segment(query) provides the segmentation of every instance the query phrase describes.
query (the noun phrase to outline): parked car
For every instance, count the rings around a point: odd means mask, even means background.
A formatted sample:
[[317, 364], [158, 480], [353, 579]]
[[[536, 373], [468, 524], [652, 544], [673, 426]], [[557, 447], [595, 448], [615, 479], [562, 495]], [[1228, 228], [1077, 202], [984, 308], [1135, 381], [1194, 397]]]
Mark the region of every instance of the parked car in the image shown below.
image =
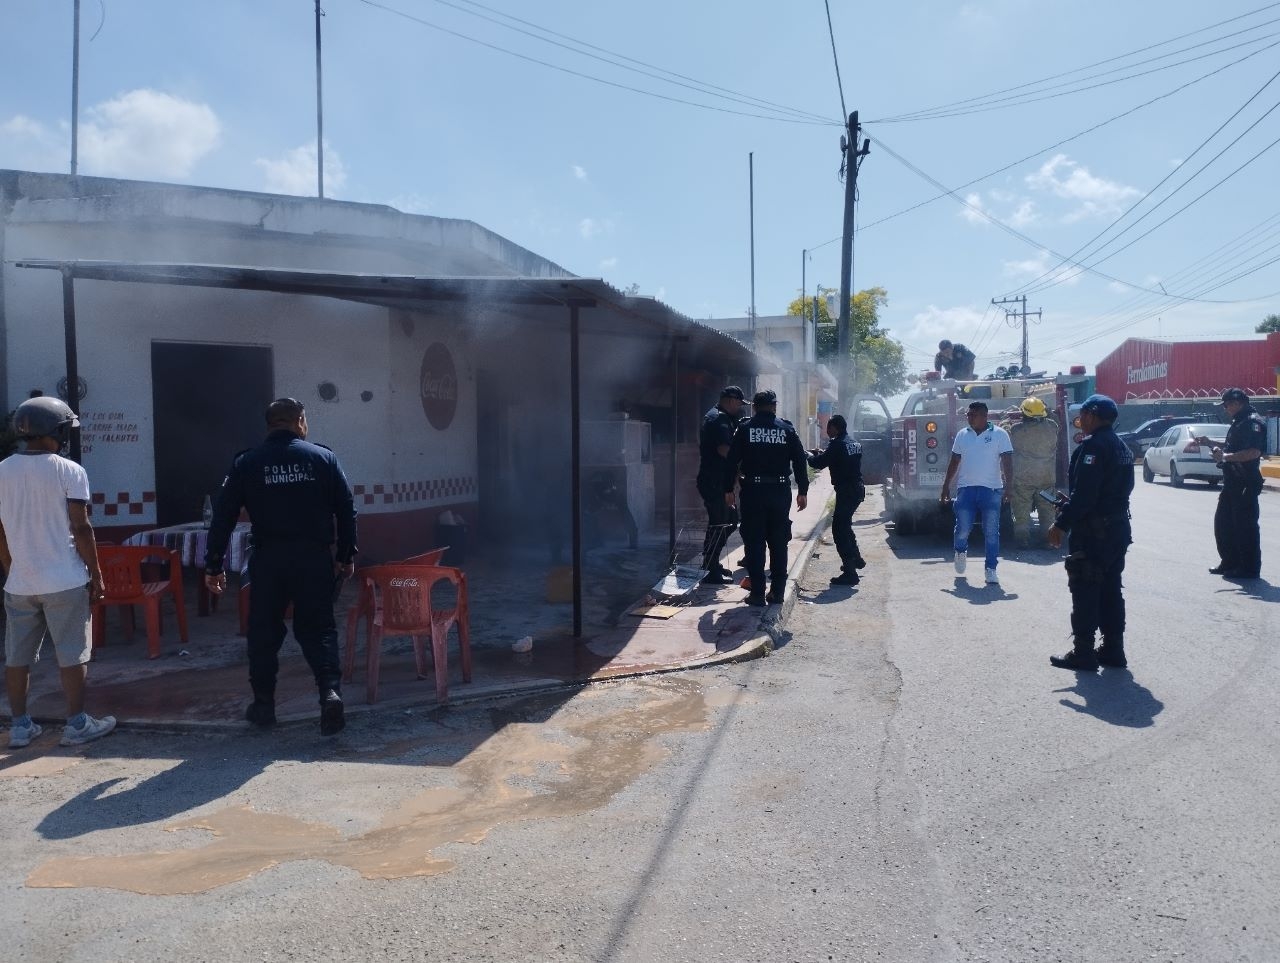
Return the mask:
[[1164, 435], [1169, 428], [1177, 425], [1209, 421], [1209, 416], [1197, 414], [1186, 416], [1162, 416], [1145, 421], [1132, 431], [1117, 432], [1117, 436], [1130, 448], [1135, 461], [1141, 460], [1146, 450]]
[[1152, 483], [1157, 475], [1167, 475], [1173, 487], [1182, 487], [1187, 478], [1205, 481], [1211, 487], [1218, 486], [1223, 473], [1211, 456], [1211, 445], [1201, 445], [1195, 439], [1199, 437], [1208, 437], [1215, 446], [1225, 444], [1228, 425], [1196, 423], [1180, 425], [1170, 428], [1147, 449], [1143, 462], [1143, 479]]

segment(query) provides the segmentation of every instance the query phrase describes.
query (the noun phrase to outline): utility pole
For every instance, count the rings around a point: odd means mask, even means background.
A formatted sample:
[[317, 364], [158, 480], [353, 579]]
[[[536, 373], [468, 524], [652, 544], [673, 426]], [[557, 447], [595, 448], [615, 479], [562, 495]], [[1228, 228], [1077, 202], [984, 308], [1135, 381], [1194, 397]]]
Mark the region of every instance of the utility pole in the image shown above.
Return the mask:
[[841, 136], [842, 170], [845, 186], [840, 295], [841, 299], [838, 329], [839, 399], [842, 406], [846, 406], [852, 395], [853, 375], [850, 353], [851, 339], [851, 307], [853, 254], [857, 177], [862, 158], [869, 154], [869, 139], [864, 140], [859, 148], [861, 132], [858, 110], [849, 115], [846, 133]]
[[754, 169], [753, 152], [749, 152], [749, 232], [750, 254], [750, 285], [749, 324], [751, 335], [751, 351], [756, 350], [756, 312], [755, 289], [755, 256], [754, 233]]
[[1012, 298], [992, 299], [992, 305], [999, 306], [1010, 304], [1021, 304], [1021, 311], [1012, 311], [1006, 308], [1006, 320], [1011, 321], [1016, 318], [1020, 318], [1021, 330], [1021, 345], [1020, 360], [1021, 366], [1024, 371], [1029, 369], [1028, 317], [1034, 316], [1039, 324], [1043, 311], [1039, 309], [1035, 312], [1028, 312], [1026, 305], [1026, 295]]
[[318, 197], [324, 199], [323, 127], [322, 72], [321, 37], [321, 19], [322, 15], [320, 0], [315, 0], [315, 25], [316, 71], [317, 136], [317, 155]]
[[71, 142], [70, 172], [72, 176], [76, 176], [78, 172], [79, 66], [80, 56], [80, 0], [74, 0], [73, 9], [74, 24], [73, 29], [72, 99]]

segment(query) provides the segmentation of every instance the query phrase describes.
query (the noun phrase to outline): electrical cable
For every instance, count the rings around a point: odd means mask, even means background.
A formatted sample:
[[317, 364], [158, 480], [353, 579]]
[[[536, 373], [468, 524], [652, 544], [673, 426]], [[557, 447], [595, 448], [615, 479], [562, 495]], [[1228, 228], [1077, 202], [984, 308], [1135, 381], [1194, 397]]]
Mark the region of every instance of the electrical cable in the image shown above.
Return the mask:
[[656, 65], [559, 32], [486, 5], [475, 0], [458, 0], [463, 4], [480, 9], [547, 34], [591, 50], [595, 50], [634, 64], [664, 73], [679, 79], [691, 82], [707, 89], [746, 98], [764, 106], [803, 116], [807, 116], [824, 121], [830, 121], [824, 116], [755, 97], [733, 89], [718, 86]]
[[834, 121], [814, 121], [801, 118], [754, 113], [692, 101], [612, 81], [530, 56], [440, 25], [373, 0], [358, 0], [358, 2], [449, 35], [504, 54], [563, 73], [607, 86], [673, 103], [734, 115], [787, 123], [820, 126], [842, 126]]
[[[933, 120], [967, 116], [996, 110], [1029, 105], [1106, 87], [1169, 70], [1268, 40], [1280, 34], [1272, 33], [1211, 52], [1163, 66], [1090, 85], [1038, 96], [1023, 95], [1007, 98], [989, 104], [968, 109], [931, 115], [916, 119], [923, 120]], [[879, 123], [898, 122], [881, 119]], [[1017, 100], [1015, 103], [1004, 102]]]
[[[969, 202], [893, 150], [880, 138], [873, 138], [879, 147], [909, 170], [944, 192], [958, 203], [974, 212], [997, 227], [1024, 242], [1055, 257], [1070, 260], [1060, 253], [1040, 243], [988, 213], [979, 206]], [[1093, 274], [1106, 280], [1127, 285], [1132, 288], [1153, 293], [1164, 293], [1170, 298], [1181, 301], [1199, 301], [1222, 304], [1244, 303], [1240, 300], [1224, 301], [1213, 301], [1163, 292], [1157, 292], [1152, 289], [1120, 279], [1087, 265], [1075, 264]]]
[[1280, 2], [1273, 2], [1244, 13], [1169, 39], [1064, 72], [979, 96], [896, 115], [891, 119], [911, 117], [917, 114], [946, 110], [1045, 83], [1144, 53], [1249, 17], [1273, 8], [1280, 6]]
[[[616, 53], [556, 32], [524, 20], [494, 11], [497, 15], [534, 28], [527, 30], [467, 7], [473, 6], [488, 10], [480, 4], [463, 5], [452, 0], [432, 0], [436, 3], [576, 54], [657, 80], [700, 93], [757, 108], [762, 107], [830, 124], [831, 118], [763, 100], [725, 88], [717, 87]], [[575, 48], [570, 44], [601, 51], [606, 56]], [[541, 31], [569, 42], [539, 36], [534, 30]], [[626, 61], [640, 65], [634, 67], [620, 61]]]
[[[1072, 260], [1081, 258], [1092, 245], [1112, 230], [1180, 171], [1193, 158], [1215, 138], [1280, 76], [1280, 70], [1273, 75], [1169, 173], [1108, 225], [1069, 255]], [[1093, 253], [1099, 253], [1109, 244], [1120, 237], [1188, 184], [1209, 165], [1206, 164], [1142, 216]], [[1005, 295], [1009, 296], [1033, 289], [1039, 283], [1055, 274], [1066, 262], [1060, 262], [1057, 266]], [[1238, 137], [1227, 149], [1239, 140]]]
[[849, 114], [846, 107], [841, 77], [830, 9], [829, 0], [824, 0], [834, 64], [841, 104], [842, 119], [848, 118]]
[[[1252, 52], [1230, 63], [1216, 68], [1194, 79], [1048, 146], [1035, 151], [1019, 159], [958, 186], [952, 191], [945, 191], [862, 226], [861, 230], [869, 229], [919, 209], [996, 176], [1035, 158], [1065, 145], [1138, 111], [1177, 94], [1184, 90], [1280, 45], [1278, 41], [1261, 50]], [[808, 249], [815, 250], [842, 238], [838, 236]]]

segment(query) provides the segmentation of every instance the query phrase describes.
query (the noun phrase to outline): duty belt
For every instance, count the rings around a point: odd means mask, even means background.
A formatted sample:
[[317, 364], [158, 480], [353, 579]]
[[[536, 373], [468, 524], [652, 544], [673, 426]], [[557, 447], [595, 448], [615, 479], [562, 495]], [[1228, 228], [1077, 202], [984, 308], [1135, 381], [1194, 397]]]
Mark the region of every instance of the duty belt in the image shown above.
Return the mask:
[[789, 484], [791, 480], [789, 476], [755, 476], [753, 477], [744, 477], [744, 482], [752, 484]]

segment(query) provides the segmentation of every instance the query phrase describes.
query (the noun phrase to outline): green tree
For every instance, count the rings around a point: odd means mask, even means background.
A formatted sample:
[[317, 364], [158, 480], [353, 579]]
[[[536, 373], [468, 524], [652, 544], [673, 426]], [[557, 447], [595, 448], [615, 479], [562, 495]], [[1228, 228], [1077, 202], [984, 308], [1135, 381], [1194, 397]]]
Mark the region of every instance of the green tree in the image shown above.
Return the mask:
[[[857, 292], [851, 296], [851, 325], [850, 352], [854, 359], [854, 390], [888, 396], [898, 393], [906, 387], [906, 363], [902, 345], [888, 336], [879, 324], [879, 311], [889, 302], [886, 290], [879, 286]], [[834, 318], [828, 313], [826, 294], [839, 294], [838, 290], [819, 287], [818, 292], [818, 317], [817, 356], [819, 361], [834, 365], [838, 355], [838, 334]], [[788, 315], [812, 317], [813, 301], [811, 296], [807, 304], [798, 298], [789, 304]]]
[[1260, 322], [1254, 330], [1258, 333], [1269, 333], [1280, 332], [1280, 314], [1273, 313], [1266, 316], [1261, 323]]

